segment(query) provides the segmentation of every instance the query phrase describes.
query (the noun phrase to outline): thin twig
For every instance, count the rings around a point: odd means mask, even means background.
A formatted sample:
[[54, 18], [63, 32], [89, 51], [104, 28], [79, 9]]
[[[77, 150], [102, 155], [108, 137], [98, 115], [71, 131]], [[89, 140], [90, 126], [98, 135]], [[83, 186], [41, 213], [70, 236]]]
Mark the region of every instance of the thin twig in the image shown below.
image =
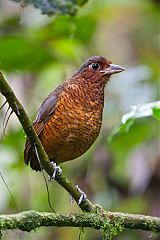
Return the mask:
[[0, 110], [4, 108], [3, 107], [7, 104], [7, 101], [5, 101], [0, 108]]

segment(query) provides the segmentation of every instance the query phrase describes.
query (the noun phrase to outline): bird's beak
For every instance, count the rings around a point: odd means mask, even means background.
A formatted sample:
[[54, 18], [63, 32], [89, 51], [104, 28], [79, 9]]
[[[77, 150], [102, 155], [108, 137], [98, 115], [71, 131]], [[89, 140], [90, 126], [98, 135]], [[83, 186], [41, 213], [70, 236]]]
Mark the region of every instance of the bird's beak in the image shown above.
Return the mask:
[[113, 64], [109, 64], [109, 66], [105, 69], [101, 71], [99, 71], [105, 75], [109, 75], [118, 73], [124, 71], [125, 69], [121, 66]]

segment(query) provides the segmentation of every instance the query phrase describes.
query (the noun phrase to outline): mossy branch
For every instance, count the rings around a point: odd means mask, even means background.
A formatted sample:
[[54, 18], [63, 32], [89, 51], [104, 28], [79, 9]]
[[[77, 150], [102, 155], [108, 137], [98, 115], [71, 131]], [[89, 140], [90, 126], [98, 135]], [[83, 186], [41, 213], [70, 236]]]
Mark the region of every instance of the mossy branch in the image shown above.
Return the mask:
[[29, 5], [30, 4], [37, 8], [41, 10], [43, 14], [50, 15], [60, 14], [65, 15], [75, 15], [79, 6], [81, 6], [87, 2], [89, 0], [76, 0], [78, 1], [72, 0], [63, 0], [65, 1], [57, 0], [20, 0], [12, 0], [12, 1], [20, 3], [23, 6]]
[[[132, 229], [142, 229], [147, 231], [160, 232], [160, 218], [148, 216], [140, 215], [127, 214], [115, 212], [106, 212], [103, 216], [95, 213], [91, 213], [85, 214], [86, 213], [78, 214], [59, 214], [43, 212], [33, 211], [25, 211], [27, 212], [22, 212], [18, 214], [2, 215], [0, 217], [0, 230], [13, 230], [18, 229], [29, 232], [30, 231], [43, 226], [47, 227], [51, 226], [62, 227], [84, 227], [96, 229], [102, 229], [105, 224], [108, 228], [109, 231], [111, 226], [118, 230], [125, 228]], [[119, 223], [119, 227], [118, 224], [116, 224]]]

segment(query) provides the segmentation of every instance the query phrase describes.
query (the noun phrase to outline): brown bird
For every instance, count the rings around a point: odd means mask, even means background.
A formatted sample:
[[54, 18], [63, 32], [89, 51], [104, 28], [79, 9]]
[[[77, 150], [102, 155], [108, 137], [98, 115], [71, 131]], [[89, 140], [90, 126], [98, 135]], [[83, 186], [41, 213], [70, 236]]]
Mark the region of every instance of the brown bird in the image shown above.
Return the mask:
[[[117, 73], [124, 71], [124, 68], [120, 66], [112, 64], [110, 60], [104, 57], [98, 56], [93, 56], [86, 61], [74, 74], [71, 78], [65, 81], [52, 92], [49, 95], [44, 101], [41, 106], [34, 122], [33, 121], [33, 126], [50, 160], [56, 163], [60, 163], [78, 158], [88, 150], [97, 138], [100, 132], [104, 102], [104, 88], [106, 83], [108, 82], [111, 75]], [[25, 163], [28, 165], [29, 161], [32, 169], [42, 171], [35, 153], [30, 144], [29, 140], [27, 138], [24, 154]]]

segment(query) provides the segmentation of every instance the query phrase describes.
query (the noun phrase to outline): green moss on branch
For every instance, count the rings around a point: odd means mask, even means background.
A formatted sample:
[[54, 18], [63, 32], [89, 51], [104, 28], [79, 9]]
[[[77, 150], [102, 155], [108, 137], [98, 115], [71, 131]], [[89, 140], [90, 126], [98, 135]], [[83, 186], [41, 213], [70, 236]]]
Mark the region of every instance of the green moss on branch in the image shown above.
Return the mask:
[[30, 231], [43, 226], [47, 227], [51, 226], [62, 227], [84, 227], [96, 229], [101, 229], [105, 231], [108, 236], [113, 236], [120, 232], [125, 228], [134, 229], [140, 229], [155, 232], [160, 232], [160, 218], [148, 216], [140, 215], [127, 214], [116, 212], [105, 212], [104, 216], [94, 213], [85, 213], [72, 215], [70, 214], [59, 214], [43, 212], [31, 211], [25, 211], [27, 212], [22, 212], [18, 214], [4, 215], [0, 215], [0, 230], [7, 230], [11, 229], [13, 230], [18, 229], [29, 232]]

